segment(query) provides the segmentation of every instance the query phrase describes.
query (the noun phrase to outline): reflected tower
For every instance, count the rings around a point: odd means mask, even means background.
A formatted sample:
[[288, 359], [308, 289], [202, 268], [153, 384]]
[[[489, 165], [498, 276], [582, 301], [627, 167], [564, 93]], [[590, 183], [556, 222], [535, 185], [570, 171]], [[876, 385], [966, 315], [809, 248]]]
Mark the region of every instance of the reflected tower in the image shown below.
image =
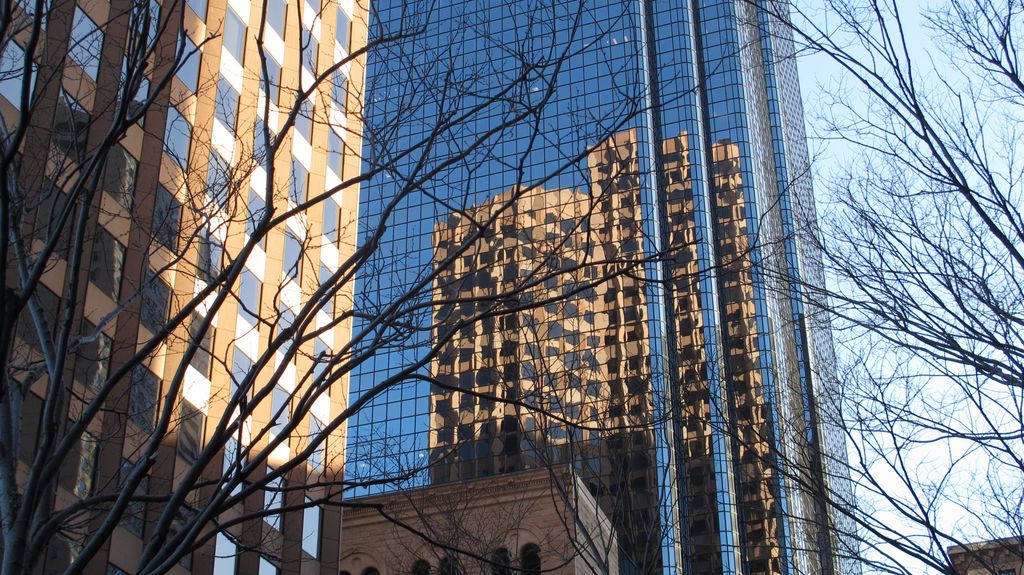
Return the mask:
[[[814, 314], [813, 287], [823, 282], [793, 42], [782, 20], [784, 4], [738, 0], [633, 2], [624, 0], [513, 2], [444, 2], [421, 9], [389, 0], [376, 4], [380, 34], [422, 25], [426, 34], [368, 55], [366, 166], [397, 160], [398, 168], [368, 183], [361, 201], [361, 236], [367, 238], [389, 217], [375, 276], [364, 278], [356, 302], [366, 310], [381, 310], [400, 286], [428, 286], [405, 302], [411, 319], [402, 343], [353, 374], [354, 398], [388, 377], [401, 383], [376, 397], [349, 429], [348, 477], [374, 482], [355, 495], [462, 481], [561, 463], [574, 465], [620, 532], [619, 567], [623, 572], [775, 575], [848, 573], [840, 541], [828, 533], [840, 518], [804, 487], [821, 485], [846, 494], [844, 439], [829, 428], [834, 359], [827, 319]], [[431, 137], [432, 146], [398, 158], [393, 141], [415, 142]], [[402, 378], [401, 367], [422, 359], [419, 373]], [[452, 126], [452, 111], [474, 111]], [[409, 90], [409, 77], [422, 79], [417, 90]]]

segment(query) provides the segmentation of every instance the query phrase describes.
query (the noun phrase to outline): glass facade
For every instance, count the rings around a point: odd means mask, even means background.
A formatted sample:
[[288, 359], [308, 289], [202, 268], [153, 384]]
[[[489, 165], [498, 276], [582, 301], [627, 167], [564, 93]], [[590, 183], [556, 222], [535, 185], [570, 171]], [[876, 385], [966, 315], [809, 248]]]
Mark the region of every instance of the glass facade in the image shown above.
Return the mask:
[[617, 528], [619, 571], [766, 574], [834, 573], [840, 569], [830, 537], [818, 535], [832, 514], [797, 486], [803, 479], [825, 480], [828, 462], [845, 456], [841, 440], [825, 428], [818, 399], [828, 397], [832, 348], [827, 324], [806, 317], [807, 297], [800, 282], [822, 282], [820, 259], [802, 231], [816, 228], [792, 43], [770, 6], [744, 1], [447, 2], [423, 5], [387, 0], [376, 2], [376, 35], [418, 31], [376, 46], [368, 55], [364, 171], [380, 171], [362, 188], [359, 242], [380, 245], [357, 287], [355, 331], [374, 333], [351, 383], [350, 402], [368, 402], [350, 423], [345, 473], [360, 484], [353, 496], [467, 480], [553, 465], [572, 465]]

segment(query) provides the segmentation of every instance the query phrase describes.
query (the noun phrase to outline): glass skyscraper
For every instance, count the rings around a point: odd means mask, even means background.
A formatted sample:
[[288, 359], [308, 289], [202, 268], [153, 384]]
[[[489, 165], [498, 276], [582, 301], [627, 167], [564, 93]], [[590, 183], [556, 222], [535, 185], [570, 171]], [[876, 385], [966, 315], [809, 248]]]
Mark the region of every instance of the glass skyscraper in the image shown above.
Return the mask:
[[552, 465], [571, 465], [618, 529], [620, 572], [792, 574], [845, 572], [830, 526], [839, 518], [810, 492], [835, 484], [846, 456], [842, 438], [828, 432], [833, 353], [827, 322], [809, 311], [822, 275], [793, 42], [783, 22], [786, 6], [758, 0], [657, 1], [409, 2], [382, 0], [373, 4], [375, 44], [367, 59], [365, 163], [386, 168], [361, 190], [359, 241], [379, 245], [367, 273], [358, 279], [355, 330], [376, 330], [366, 360], [353, 376], [349, 402], [368, 401], [348, 427], [347, 476], [362, 485], [353, 496], [474, 479]]

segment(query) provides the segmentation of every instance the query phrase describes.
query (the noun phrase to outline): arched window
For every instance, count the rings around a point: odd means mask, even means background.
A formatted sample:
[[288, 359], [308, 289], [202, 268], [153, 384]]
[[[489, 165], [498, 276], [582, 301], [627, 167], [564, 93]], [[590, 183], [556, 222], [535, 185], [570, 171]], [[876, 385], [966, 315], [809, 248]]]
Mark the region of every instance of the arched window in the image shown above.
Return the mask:
[[446, 556], [439, 561], [438, 575], [462, 575], [461, 570], [456, 560], [450, 556]]
[[520, 553], [520, 561], [523, 575], [540, 575], [542, 568], [539, 546], [531, 543], [523, 546]]
[[491, 562], [490, 569], [491, 575], [512, 575], [511, 564], [511, 555], [506, 548], [499, 548], [491, 553], [489, 558]]
[[379, 570], [374, 567], [368, 567], [363, 570], [362, 575], [380, 575]]
[[427, 561], [422, 559], [417, 559], [412, 565], [410, 572], [411, 575], [430, 575], [430, 565]]

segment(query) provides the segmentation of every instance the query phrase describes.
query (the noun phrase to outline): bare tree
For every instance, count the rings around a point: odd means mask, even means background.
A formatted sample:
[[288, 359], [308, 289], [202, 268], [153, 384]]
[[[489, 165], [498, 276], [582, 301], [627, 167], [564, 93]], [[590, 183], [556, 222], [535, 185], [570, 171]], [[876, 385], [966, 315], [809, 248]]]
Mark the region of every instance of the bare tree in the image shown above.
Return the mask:
[[[861, 562], [867, 571], [890, 573], [955, 573], [948, 548], [979, 540], [1003, 539], [1008, 554], [1019, 556], [1024, 529], [1024, 353], [1021, 304], [1024, 299], [1024, 222], [1021, 161], [1018, 153], [1023, 88], [1019, 46], [1024, 8], [1018, 3], [959, 0], [924, 9], [886, 0], [832, 0], [796, 11], [789, 30], [801, 47], [827, 57], [842, 74], [826, 93], [832, 98], [816, 106], [822, 137], [848, 159], [837, 172], [823, 174], [829, 203], [821, 236], [797, 229], [821, 247], [830, 288], [803, 283], [819, 321], [832, 321], [837, 337], [839, 398], [824, 411], [850, 447], [850, 461], [833, 460], [834, 469], [853, 478], [854, 494], [834, 492], [805, 481], [806, 487], [832, 503], [841, 521], [822, 527], [840, 531], [848, 546], [841, 552]], [[995, 574], [998, 566], [979, 556], [979, 563]]]
[[[403, 40], [422, 34], [426, 24], [412, 17], [396, 29], [354, 32], [339, 55], [306, 29], [335, 21], [336, 3], [252, 2], [249, 15], [203, 3], [116, 1], [105, 7], [6, 1], [0, 4], [2, 146], [0, 150], [0, 209], [5, 267], [0, 345], [4, 388], [0, 409], [0, 513], [4, 548], [0, 574], [102, 571], [118, 533], [135, 534], [124, 570], [161, 574], [180, 564], [209, 570], [217, 559], [237, 555], [245, 569], [253, 572], [265, 563], [296, 565], [308, 554], [330, 565], [338, 559], [305, 548], [306, 525], [340, 513], [343, 492], [361, 484], [344, 479], [341, 457], [345, 424], [385, 391], [428, 376], [431, 363], [457, 334], [494, 318], [536, 309], [634, 275], [643, 261], [613, 253], [593, 253], [577, 268], [549, 264], [569, 242], [553, 242], [542, 255], [520, 263], [519, 278], [496, 292], [470, 297], [474, 311], [451, 318], [446, 330], [433, 331], [433, 310], [467, 303], [435, 289], [441, 277], [523, 199], [572, 169], [642, 113], [641, 94], [628, 94], [609, 117], [576, 120], [592, 144], [527, 174], [519, 156], [520, 174], [508, 193], [416, 281], [400, 285], [374, 308], [354, 305], [354, 280], [385, 273], [379, 248], [389, 227], [405, 223], [400, 209], [408, 199], [439, 204], [439, 212], [469, 214], [470, 197], [437, 197], [446, 172], [498, 154], [499, 137], [513, 128], [533, 140], [542, 138], [563, 65], [583, 52], [573, 43], [548, 42], [551, 21], [540, 12], [515, 40], [493, 40], [519, 67], [483, 92], [478, 88], [487, 68], [466, 69], [450, 54], [436, 54], [430, 88], [406, 93], [395, 111], [366, 129], [376, 154], [360, 166], [364, 56], [378, 49], [414, 71], [425, 56]], [[347, 402], [348, 375], [389, 349], [423, 352]], [[378, 176], [394, 180], [396, 192], [359, 230], [355, 209], [360, 185]], [[531, 301], [518, 296], [587, 267], [601, 272], [572, 278], [572, 290]], [[300, 147], [328, 150], [342, 165], [306, 165], [296, 158]], [[570, 36], [579, 28], [583, 5], [554, 15]], [[429, 127], [410, 132], [403, 123], [426, 108], [434, 111]], [[523, 407], [564, 420], [549, 404], [521, 401]], [[589, 213], [566, 236], [586, 239]], [[465, 137], [483, 115], [493, 119], [486, 131]], [[348, 22], [338, 16], [333, 32], [348, 41]], [[344, 13], [367, 22], [367, 5]], [[412, 466], [407, 475], [426, 473], [426, 466]], [[298, 51], [281, 52], [284, 38]]]

